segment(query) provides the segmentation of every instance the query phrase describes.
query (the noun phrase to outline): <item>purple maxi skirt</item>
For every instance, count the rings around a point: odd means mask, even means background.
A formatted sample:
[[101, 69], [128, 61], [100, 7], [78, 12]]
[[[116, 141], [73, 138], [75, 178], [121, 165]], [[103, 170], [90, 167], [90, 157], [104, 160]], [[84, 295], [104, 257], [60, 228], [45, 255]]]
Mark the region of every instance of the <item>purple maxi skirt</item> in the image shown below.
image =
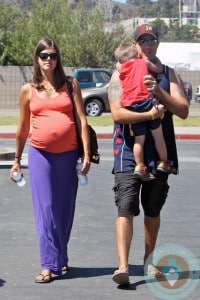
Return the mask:
[[35, 218], [37, 234], [40, 252], [40, 256], [42, 269], [48, 269], [57, 274], [62, 274], [62, 267], [68, 265], [67, 245], [69, 240], [74, 216], [78, 182], [75, 168], [78, 155], [77, 150], [56, 154], [42, 151], [29, 145], [28, 156], [29, 172], [33, 206]]

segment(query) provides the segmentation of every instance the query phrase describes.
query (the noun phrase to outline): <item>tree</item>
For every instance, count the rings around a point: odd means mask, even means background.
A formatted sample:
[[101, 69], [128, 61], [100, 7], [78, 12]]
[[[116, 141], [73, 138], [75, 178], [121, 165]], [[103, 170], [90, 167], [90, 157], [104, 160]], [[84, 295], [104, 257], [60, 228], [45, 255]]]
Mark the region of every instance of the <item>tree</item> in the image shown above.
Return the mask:
[[38, 41], [42, 38], [47, 36], [57, 41], [60, 47], [69, 49], [73, 42], [68, 38], [75, 38], [76, 36], [73, 29], [73, 20], [74, 14], [71, 10], [69, 6], [65, 1], [61, 0], [46, 0], [43, 4], [38, 0], [34, 0], [32, 8], [27, 12], [22, 12], [19, 16], [18, 21], [15, 25], [15, 32], [12, 37], [12, 45], [11, 50], [15, 55], [19, 65], [25, 64], [26, 65], [32, 65], [32, 55], [35, 47]]
[[[84, 0], [80, 1], [58, 0], [22, 0], [16, 1], [10, 1], [13, 5], [18, 4], [18, 6], [6, 6], [0, 5], [0, 64], [5, 65], [16, 65], [20, 66], [27, 65], [32, 65], [32, 57], [36, 44], [43, 37], [48, 36], [57, 42], [61, 50], [64, 65], [78, 67], [82, 66], [99, 67], [110, 67], [113, 60], [115, 48], [122, 42], [131, 41], [132, 37], [125, 33], [123, 27], [118, 24], [114, 15], [116, 11], [110, 0], [107, 0], [107, 6], [102, 6], [97, 0], [89, 1]], [[153, 23], [159, 28], [161, 41], [174, 41], [178, 40], [185, 41], [197, 41], [197, 27], [189, 25], [180, 28], [175, 24], [171, 24], [169, 29], [164, 22], [158, 18]], [[156, 11], [160, 11], [161, 1], [154, 2], [138, 0], [131, 4], [127, 4], [129, 8], [138, 9], [135, 5], [136, 2], [143, 5], [142, 13], [152, 13], [154, 7], [158, 7]], [[163, 1], [165, 10], [170, 9], [167, 5], [167, 0]], [[172, 7], [176, 0], [171, 0], [170, 3]], [[122, 11], [123, 5], [120, 5], [120, 18]], [[20, 6], [26, 2], [26, 6]], [[106, 0], [101, 2], [106, 4]], [[149, 11], [145, 8], [149, 7]], [[91, 3], [92, 7], [88, 5]]]
[[177, 41], [182, 42], [189, 41], [187, 40], [191, 41], [194, 41], [196, 36], [198, 32], [198, 28], [197, 26], [189, 25], [184, 25], [180, 27], [177, 26], [175, 29], [175, 32]]
[[9, 39], [6, 44], [8, 45], [9, 60], [7, 60], [7, 64], [24, 65], [32, 65], [32, 56], [36, 45], [39, 40], [46, 36], [56, 40], [61, 50], [64, 66], [74, 66], [109, 67], [114, 50], [125, 36], [123, 28], [117, 25], [108, 27], [104, 19], [104, 10], [95, 8], [90, 10], [85, 8], [83, 4], [79, 4], [78, 8], [74, 9], [64, 0], [48, 0], [44, 1], [34, 0], [28, 11], [19, 10], [15, 21], [11, 18], [10, 24], [12, 24], [12, 35], [10, 29]]
[[168, 31], [168, 27], [166, 25], [164, 21], [158, 18], [156, 20], [151, 23], [154, 24], [157, 28], [159, 32], [159, 38], [162, 40], [164, 38]]
[[76, 17], [75, 21], [80, 32], [79, 36], [81, 48], [79, 52], [80, 54], [78, 64], [82, 66], [99, 67], [109, 67], [110, 65], [111, 58], [114, 52], [114, 50], [118, 45], [123, 37], [125, 36], [123, 28], [120, 26], [115, 25], [110, 27], [110, 23], [104, 23], [104, 12], [100, 9], [94, 9], [86, 13], [84, 7], [80, 6], [76, 13]]
[[9, 51], [11, 42], [10, 39], [11, 36], [13, 32], [13, 23], [9, 21], [11, 20], [15, 20], [15, 16], [16, 17], [13, 9], [9, 6], [4, 6], [0, 4], [0, 64], [2, 65], [6, 65], [10, 63], [15, 63], [15, 61], [13, 57], [10, 53]]

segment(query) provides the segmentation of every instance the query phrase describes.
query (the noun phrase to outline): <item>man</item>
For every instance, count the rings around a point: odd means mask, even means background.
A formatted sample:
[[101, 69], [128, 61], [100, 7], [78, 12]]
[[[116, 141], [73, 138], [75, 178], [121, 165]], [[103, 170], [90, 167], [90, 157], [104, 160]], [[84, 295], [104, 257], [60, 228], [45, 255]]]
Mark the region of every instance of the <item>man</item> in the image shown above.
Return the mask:
[[[121, 87], [118, 70], [115, 70], [112, 76], [108, 93], [112, 116], [115, 124], [114, 131], [114, 168], [115, 184], [114, 188], [115, 194], [115, 201], [118, 208], [118, 216], [116, 222], [116, 239], [119, 261], [119, 266], [113, 275], [113, 281], [118, 284], [125, 285], [129, 283], [128, 264], [129, 252], [133, 234], [133, 220], [135, 216], [139, 215], [139, 198], [140, 198], [144, 213], [144, 235], [145, 245], [144, 264], [155, 247], [160, 225], [160, 212], [166, 200], [169, 187], [168, 184], [168, 174], [156, 172], [157, 162], [159, 159], [154, 146], [151, 134], [147, 134], [147, 138], [145, 144], [145, 159], [149, 169], [155, 175], [155, 180], [147, 182], [134, 178], [133, 174], [135, 163], [132, 151], [134, 140], [134, 133], [131, 132], [129, 124], [133, 123], [144, 122], [158, 118], [163, 117], [162, 123], [163, 131], [168, 153], [168, 159], [173, 162], [172, 170], [174, 174], [177, 174], [178, 168], [178, 164], [172, 115], [174, 114], [184, 119], [188, 116], [189, 107], [188, 102], [180, 85], [179, 78], [173, 69], [163, 66], [163, 72], [154, 76], [148, 75], [144, 76], [144, 81], [149, 91], [153, 93], [159, 100], [161, 104], [154, 107], [149, 111], [141, 113], [134, 112], [122, 107], [120, 101], [121, 91]], [[135, 33], [135, 43], [140, 56], [154, 63], [159, 43], [159, 36], [156, 27], [149, 24], [144, 24], [136, 28]], [[153, 266], [149, 265], [148, 271], [155, 274], [156, 270]], [[159, 82], [165, 78], [165, 83], [160, 89]]]

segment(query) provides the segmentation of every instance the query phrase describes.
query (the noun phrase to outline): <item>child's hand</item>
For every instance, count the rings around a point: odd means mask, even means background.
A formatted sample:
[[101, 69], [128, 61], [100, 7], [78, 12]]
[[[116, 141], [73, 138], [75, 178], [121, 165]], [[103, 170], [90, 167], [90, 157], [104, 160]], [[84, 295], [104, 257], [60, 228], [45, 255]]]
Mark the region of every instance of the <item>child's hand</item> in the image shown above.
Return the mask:
[[117, 72], [121, 72], [121, 63], [119, 62], [116, 63], [116, 69], [119, 71]]
[[152, 107], [151, 112], [151, 116], [153, 113], [154, 119], [162, 118], [161, 119], [164, 117], [164, 111], [165, 113], [166, 109], [163, 104], [157, 104], [157, 105]]

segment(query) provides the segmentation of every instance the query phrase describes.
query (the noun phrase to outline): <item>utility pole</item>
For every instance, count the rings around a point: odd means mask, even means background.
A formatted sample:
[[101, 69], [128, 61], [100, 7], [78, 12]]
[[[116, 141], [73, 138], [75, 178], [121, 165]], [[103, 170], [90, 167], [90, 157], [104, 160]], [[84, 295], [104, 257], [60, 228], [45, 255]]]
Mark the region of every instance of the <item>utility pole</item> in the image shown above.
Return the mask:
[[104, 19], [110, 24], [112, 23], [113, 11], [112, 13], [113, 7], [113, 1], [111, 0], [97, 0], [96, 3], [96, 7], [101, 9], [104, 13]]
[[182, 0], [179, 0], [179, 27], [183, 26], [182, 25]]

